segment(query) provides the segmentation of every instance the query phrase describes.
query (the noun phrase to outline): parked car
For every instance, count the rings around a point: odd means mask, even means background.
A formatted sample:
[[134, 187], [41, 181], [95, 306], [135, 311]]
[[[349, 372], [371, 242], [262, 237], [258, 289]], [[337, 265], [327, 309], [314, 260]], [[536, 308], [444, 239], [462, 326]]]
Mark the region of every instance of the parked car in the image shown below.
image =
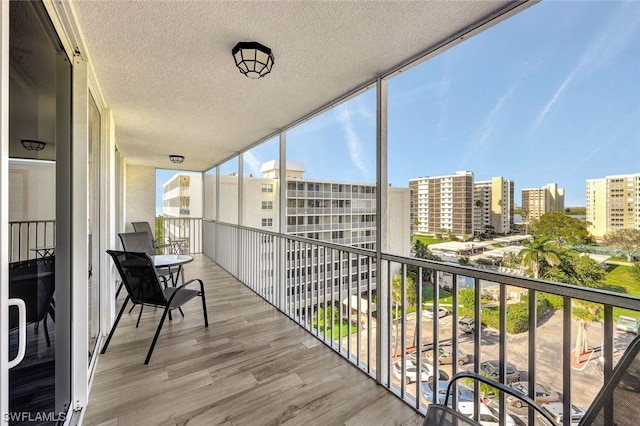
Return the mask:
[[[475, 330], [475, 320], [472, 318], [468, 317], [464, 317], [459, 320], [458, 325], [460, 331], [467, 333], [473, 333]], [[483, 324], [481, 324], [481, 330], [487, 327]]]
[[[453, 348], [449, 346], [441, 346], [438, 351], [439, 355], [438, 360], [440, 364], [453, 364]], [[467, 364], [470, 360], [468, 354], [462, 350], [458, 348], [458, 364], [461, 365]], [[433, 361], [433, 350], [429, 350], [424, 352], [424, 357], [427, 362], [432, 363]]]
[[[537, 383], [535, 390], [535, 403], [542, 404], [552, 402], [557, 402], [561, 401], [560, 394], [544, 384]], [[525, 381], [519, 381], [517, 382], [513, 382], [510, 386], [521, 394], [528, 395], [529, 382]], [[523, 400], [511, 395], [507, 395], [507, 403], [517, 408], [520, 408], [528, 405]]]
[[[488, 360], [490, 361], [485, 361], [480, 364], [480, 374], [486, 374], [486, 376], [494, 380], [499, 381], [499, 360]], [[506, 361], [506, 383], [510, 384], [514, 382], [518, 382], [521, 380], [521, 376], [520, 371], [512, 364]]]
[[[550, 402], [550, 403], [541, 404], [541, 408], [547, 412], [553, 418], [557, 425], [563, 425], [563, 402]], [[571, 407], [571, 426], [578, 425], [586, 413], [586, 410], [572, 404]]]
[[[414, 359], [407, 358], [405, 362], [405, 369], [402, 365], [402, 360], [399, 360], [393, 363], [392, 370], [393, 374], [398, 380], [402, 380], [403, 375], [405, 377], [406, 383], [411, 383], [417, 381], [417, 365]], [[430, 365], [423, 362], [421, 364], [421, 382], [430, 381], [433, 375], [433, 367]]]
[[[457, 387], [458, 401], [474, 401], [474, 392], [470, 389], [458, 383]], [[437, 403], [444, 404], [447, 391], [448, 383], [446, 380], [439, 380], [438, 382], [437, 399]], [[429, 402], [433, 402], [433, 380], [427, 382], [423, 382], [421, 392], [423, 397]], [[449, 399], [449, 405], [453, 399], [453, 395], [450, 394]]]
[[[422, 315], [428, 319], [433, 319], [434, 317], [434, 308], [435, 307], [431, 306], [421, 311]], [[438, 309], [438, 318], [441, 318], [446, 316], [450, 313], [449, 312], [446, 308], [440, 307]]]
[[621, 331], [628, 332], [632, 333], [636, 335], [640, 334], [640, 319], [628, 316], [620, 315], [616, 323], [616, 329]]
[[[480, 407], [478, 415], [478, 420], [481, 425], [486, 426], [499, 426], [499, 412], [494, 408], [483, 403], [480, 403]], [[469, 417], [473, 418], [474, 412], [474, 402], [463, 401], [458, 403], [457, 408], [459, 412]], [[511, 426], [515, 426], [516, 424], [515, 420], [509, 414], [505, 414], [505, 425]]]

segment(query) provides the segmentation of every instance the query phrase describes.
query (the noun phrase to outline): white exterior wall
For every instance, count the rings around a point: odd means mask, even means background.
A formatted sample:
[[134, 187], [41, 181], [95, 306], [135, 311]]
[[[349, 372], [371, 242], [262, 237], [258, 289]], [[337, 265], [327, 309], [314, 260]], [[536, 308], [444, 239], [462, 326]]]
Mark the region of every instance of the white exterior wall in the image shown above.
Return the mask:
[[143, 221], [147, 221], [153, 227], [155, 222], [156, 202], [155, 198], [156, 194], [155, 190], [156, 184], [156, 171], [154, 167], [125, 165], [126, 180], [125, 189], [125, 218], [124, 223], [126, 232], [133, 232], [132, 222]]
[[55, 203], [55, 162], [31, 160], [9, 159], [9, 185], [11, 189], [9, 193], [9, 221], [55, 220], [55, 210], [50, 209]]
[[[202, 217], [203, 213], [202, 186], [203, 188], [202, 178], [200, 173], [178, 173], [163, 184], [163, 215], [169, 217], [191, 217], [195, 218]], [[183, 211], [188, 209], [188, 214]]]
[[217, 219], [223, 222], [235, 224], [238, 224], [238, 176], [220, 176], [220, 183], [219, 187], [220, 193], [220, 200], [225, 200], [225, 202], [220, 203], [219, 210], [220, 217]]
[[[278, 231], [279, 227], [278, 220], [278, 194], [279, 188], [277, 179], [265, 178], [256, 178], [244, 177], [243, 204], [244, 208], [243, 215], [243, 223], [245, 226], [272, 231]], [[273, 192], [262, 192], [263, 185], [272, 185]], [[266, 227], [262, 226], [263, 219], [271, 219], [272, 226]], [[263, 202], [265, 207], [271, 205], [271, 209], [263, 208]]]
[[389, 251], [393, 254], [405, 256], [410, 256], [411, 240], [410, 229], [411, 229], [409, 205], [410, 205], [410, 193], [408, 188], [389, 187], [387, 195], [388, 209], [388, 216], [387, 239], [389, 246]]
[[588, 227], [589, 232], [597, 239], [601, 239], [606, 234], [607, 214], [606, 204], [607, 206], [606, 179], [590, 179], [586, 181], [586, 220], [590, 223]]
[[216, 219], [216, 190], [217, 192], [216, 183], [216, 174], [204, 174], [204, 206], [203, 217], [207, 219]]

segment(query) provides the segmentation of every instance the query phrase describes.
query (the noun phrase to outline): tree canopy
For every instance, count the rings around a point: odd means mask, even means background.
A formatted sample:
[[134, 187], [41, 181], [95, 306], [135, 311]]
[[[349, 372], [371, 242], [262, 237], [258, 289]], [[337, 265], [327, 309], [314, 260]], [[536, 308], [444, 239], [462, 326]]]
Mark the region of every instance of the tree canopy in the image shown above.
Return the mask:
[[560, 245], [565, 244], [583, 244], [589, 242], [590, 235], [587, 229], [587, 222], [566, 215], [560, 212], [542, 214], [540, 218], [531, 222], [531, 232], [539, 236], [543, 236], [548, 238]]
[[557, 264], [547, 267], [541, 274], [542, 278], [547, 280], [567, 283], [592, 288], [599, 288], [603, 286], [606, 272], [599, 264], [588, 256], [578, 254], [568, 251], [557, 252], [559, 260]]
[[607, 246], [620, 249], [625, 253], [628, 261], [632, 261], [632, 257], [635, 253], [640, 252], [640, 230], [636, 229], [620, 229], [609, 233], [604, 236], [604, 242]]
[[554, 242], [548, 237], [541, 236], [530, 240], [523, 241], [523, 249], [518, 253], [522, 260], [522, 264], [532, 270], [535, 279], [538, 279], [541, 271], [545, 265], [553, 266], [560, 263], [558, 252], [558, 248]]
[[[419, 240], [416, 240], [411, 250], [412, 255], [417, 258], [429, 260], [442, 261], [442, 259], [431, 251], [426, 244]], [[433, 269], [422, 268], [422, 274], [423, 282], [432, 281]], [[412, 265], [408, 265], [407, 270], [408, 275], [411, 275], [416, 281], [418, 276], [418, 267]]]

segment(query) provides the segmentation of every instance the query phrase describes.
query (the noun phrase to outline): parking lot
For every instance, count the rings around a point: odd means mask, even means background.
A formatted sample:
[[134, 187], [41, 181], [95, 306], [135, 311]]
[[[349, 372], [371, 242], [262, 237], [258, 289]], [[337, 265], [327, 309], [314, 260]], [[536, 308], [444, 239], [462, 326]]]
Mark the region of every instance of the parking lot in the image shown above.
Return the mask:
[[[540, 319], [536, 339], [537, 343], [536, 366], [537, 382], [542, 383], [561, 393], [564, 373], [562, 369], [562, 311], [556, 311]], [[580, 407], [587, 408], [603, 384], [603, 375], [596, 362], [598, 356], [579, 368], [571, 368], [572, 396], [572, 403]], [[528, 380], [528, 332], [515, 335], [507, 335], [507, 360], [520, 370], [522, 380]], [[499, 334], [497, 330], [487, 328], [482, 331], [481, 350], [481, 361], [499, 359]], [[614, 331], [614, 341], [615, 359], [619, 358], [633, 338], [634, 334]], [[451, 339], [453, 327], [451, 315], [440, 318], [439, 337], [441, 342], [445, 343]], [[591, 323], [588, 328], [588, 343], [590, 347], [600, 346], [602, 339], [601, 323]], [[422, 316], [422, 344], [429, 344], [433, 342], [432, 320]], [[473, 354], [474, 348], [473, 334], [460, 334], [458, 346], [468, 354]], [[415, 324], [415, 314], [410, 314], [407, 319], [407, 329], [411, 335], [407, 336], [407, 346], [413, 343], [413, 332]], [[527, 408], [507, 407], [511, 415], [526, 420]], [[450, 377], [453, 373], [453, 365], [439, 365]], [[473, 359], [471, 355], [469, 364], [457, 367], [458, 371], [473, 368]], [[572, 323], [572, 336], [575, 336], [576, 323]], [[409, 392], [414, 392], [414, 387], [408, 387]]]

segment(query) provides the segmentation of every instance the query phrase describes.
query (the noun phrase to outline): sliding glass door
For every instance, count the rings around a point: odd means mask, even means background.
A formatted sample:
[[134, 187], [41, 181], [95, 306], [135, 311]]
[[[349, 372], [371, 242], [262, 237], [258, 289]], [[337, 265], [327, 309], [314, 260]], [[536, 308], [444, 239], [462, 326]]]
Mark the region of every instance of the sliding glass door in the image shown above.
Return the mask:
[[71, 378], [70, 256], [69, 245], [70, 228], [66, 225], [61, 227], [61, 221], [68, 221], [69, 205], [61, 205], [60, 192], [70, 180], [69, 173], [70, 154], [71, 64], [41, 2], [14, 1], [10, 3], [9, 92], [9, 260], [8, 300], [0, 301], [10, 305], [8, 333], [10, 363], [9, 376], [9, 413], [3, 414], [10, 424], [52, 424], [65, 418], [70, 402]]

